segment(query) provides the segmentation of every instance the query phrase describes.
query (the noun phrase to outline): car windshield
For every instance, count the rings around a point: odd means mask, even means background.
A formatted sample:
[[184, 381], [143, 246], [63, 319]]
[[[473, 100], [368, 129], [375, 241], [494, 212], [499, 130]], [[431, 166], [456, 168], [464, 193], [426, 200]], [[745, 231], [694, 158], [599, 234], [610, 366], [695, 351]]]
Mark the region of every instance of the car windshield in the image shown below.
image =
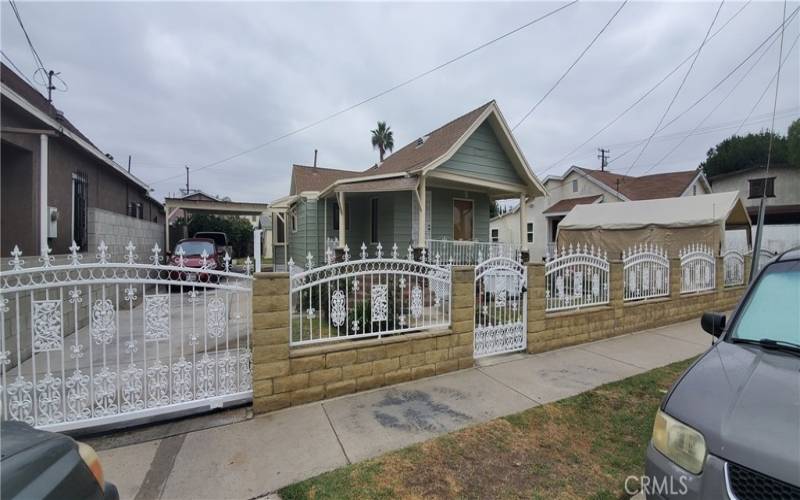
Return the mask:
[[731, 337], [735, 339], [759, 340], [766, 339], [796, 343], [800, 343], [800, 262], [792, 261], [772, 264], [767, 268], [750, 294], [739, 315], [733, 328]]
[[213, 255], [215, 251], [213, 243], [206, 241], [186, 241], [178, 244], [175, 250], [177, 254], [179, 248], [183, 250], [186, 256], [193, 255], [201, 255], [204, 250], [206, 251], [209, 256]]

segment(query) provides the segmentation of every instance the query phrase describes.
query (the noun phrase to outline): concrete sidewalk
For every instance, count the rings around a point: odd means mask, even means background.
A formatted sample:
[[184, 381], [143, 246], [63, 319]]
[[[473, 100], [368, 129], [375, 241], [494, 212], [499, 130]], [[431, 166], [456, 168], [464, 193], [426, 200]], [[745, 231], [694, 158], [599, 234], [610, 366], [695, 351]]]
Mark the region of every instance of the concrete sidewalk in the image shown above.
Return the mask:
[[216, 427], [186, 432], [192, 421], [160, 426], [164, 438], [157, 438], [159, 430], [144, 430], [138, 433], [139, 440], [152, 440], [111, 448], [121, 441], [113, 436], [91, 441], [98, 449], [107, 479], [117, 484], [123, 499], [136, 498], [246, 499], [264, 495], [297, 481], [461, 428], [584, 392], [599, 385], [624, 378], [702, 353], [711, 345], [711, 337], [700, 330], [698, 320], [536, 355], [519, 354], [492, 358], [471, 369], [284, 410], [248, 419], [243, 408], [222, 416], [210, 417]]

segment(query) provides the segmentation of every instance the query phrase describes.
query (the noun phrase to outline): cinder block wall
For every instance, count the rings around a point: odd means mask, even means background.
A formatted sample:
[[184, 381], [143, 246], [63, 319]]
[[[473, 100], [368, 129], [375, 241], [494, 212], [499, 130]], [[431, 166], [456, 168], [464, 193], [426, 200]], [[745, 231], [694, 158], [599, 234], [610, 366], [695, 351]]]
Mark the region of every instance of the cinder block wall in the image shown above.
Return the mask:
[[453, 267], [452, 324], [450, 329], [425, 331], [381, 338], [333, 342], [327, 345], [293, 348], [289, 347], [289, 277], [287, 273], [257, 273], [253, 289], [253, 407], [255, 413], [263, 413], [291, 406], [449, 372], [473, 366], [474, 270], [471, 266]]
[[[698, 293], [680, 294], [680, 259], [670, 259], [670, 296], [640, 301], [623, 302], [624, 281], [622, 261], [610, 262], [610, 300], [608, 305], [549, 313], [545, 312], [545, 266], [540, 263], [528, 264], [528, 353], [535, 353], [610, 337], [698, 318], [706, 311], [725, 311], [735, 308], [747, 286], [724, 287], [724, 271], [722, 259], [717, 257], [716, 270], [716, 286], [714, 290]], [[745, 284], [749, 278], [750, 256], [745, 257]]]

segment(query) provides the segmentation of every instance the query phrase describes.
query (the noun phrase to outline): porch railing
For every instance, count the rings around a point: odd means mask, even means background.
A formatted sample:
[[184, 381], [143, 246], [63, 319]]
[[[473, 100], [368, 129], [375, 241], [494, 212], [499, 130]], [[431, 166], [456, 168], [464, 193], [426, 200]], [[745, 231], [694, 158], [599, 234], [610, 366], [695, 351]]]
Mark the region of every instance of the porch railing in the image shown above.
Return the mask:
[[461, 241], [438, 239], [429, 239], [427, 242], [427, 251], [429, 256], [434, 256], [439, 255], [442, 262], [451, 262], [455, 265], [474, 265], [489, 259], [501, 257], [519, 261], [520, 249], [514, 245], [506, 243], [495, 242]]
[[368, 254], [366, 245], [362, 244], [360, 254], [351, 258], [349, 248], [345, 245], [342, 261], [334, 262], [332, 252], [327, 252], [322, 265], [317, 266], [312, 255], [306, 256], [305, 271], [295, 272], [294, 262], [290, 260], [290, 345], [295, 346], [350, 339], [391, 335], [424, 329], [449, 326], [451, 318], [450, 298], [451, 294], [451, 268], [439, 259], [430, 259], [434, 262], [415, 261], [413, 249], [409, 247], [406, 255], [402, 255], [395, 244], [388, 255], [384, 254], [382, 245], [378, 244], [373, 255]]

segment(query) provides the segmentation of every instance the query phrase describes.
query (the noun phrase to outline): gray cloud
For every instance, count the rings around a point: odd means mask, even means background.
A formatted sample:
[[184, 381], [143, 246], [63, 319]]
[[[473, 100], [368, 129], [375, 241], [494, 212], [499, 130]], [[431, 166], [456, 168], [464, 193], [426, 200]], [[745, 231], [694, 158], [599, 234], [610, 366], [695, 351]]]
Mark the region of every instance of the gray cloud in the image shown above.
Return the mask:
[[[184, 179], [160, 180], [183, 174], [183, 166], [200, 167], [299, 128], [438, 64], [556, 7], [557, 3], [39, 3], [18, 2], [19, 9], [42, 58], [69, 83], [69, 92], [55, 95], [56, 105], [102, 149], [122, 163], [132, 153], [134, 173], [153, 185], [159, 197], [178, 190]], [[618, 7], [618, 2], [581, 3], [414, 83], [316, 127], [259, 150], [192, 175], [192, 186], [240, 200], [269, 201], [287, 193], [291, 163], [312, 162], [314, 148], [320, 149], [320, 165], [363, 170], [378, 158], [369, 143], [369, 131], [378, 119], [389, 122], [399, 146], [494, 97], [512, 126], [540, 98]], [[542, 171], [588, 137], [648, 89], [699, 45], [718, 3], [631, 2], [571, 74], [515, 133], [534, 170]], [[691, 104], [745, 57], [781, 22], [782, 2], [754, 2], [706, 47], [668, 119]], [[560, 173], [572, 163], [596, 166], [595, 147], [612, 146], [612, 159], [638, 139], [648, 137], [680, 81], [682, 69], [622, 120], [549, 173]], [[776, 70], [778, 43], [705, 125], [727, 123], [745, 116]], [[784, 66], [778, 110], [787, 110], [775, 124], [781, 132], [800, 111], [800, 46]], [[734, 131], [728, 129], [691, 137], [655, 171], [695, 168], [710, 147]], [[2, 4], [2, 49], [30, 76], [36, 68], [8, 4]], [[699, 106], [663, 133], [691, 130], [727, 92], [747, 66]], [[681, 139], [678, 135], [670, 140], [654, 140], [632, 173], [647, 169]], [[787, 50], [800, 31], [800, 15], [786, 29]], [[717, 23], [725, 22], [743, 4], [727, 1]], [[754, 113], [761, 116], [772, 109], [771, 91]], [[635, 153], [611, 164], [614, 169], [627, 170]], [[745, 126], [744, 132], [769, 127], [768, 119]]]

